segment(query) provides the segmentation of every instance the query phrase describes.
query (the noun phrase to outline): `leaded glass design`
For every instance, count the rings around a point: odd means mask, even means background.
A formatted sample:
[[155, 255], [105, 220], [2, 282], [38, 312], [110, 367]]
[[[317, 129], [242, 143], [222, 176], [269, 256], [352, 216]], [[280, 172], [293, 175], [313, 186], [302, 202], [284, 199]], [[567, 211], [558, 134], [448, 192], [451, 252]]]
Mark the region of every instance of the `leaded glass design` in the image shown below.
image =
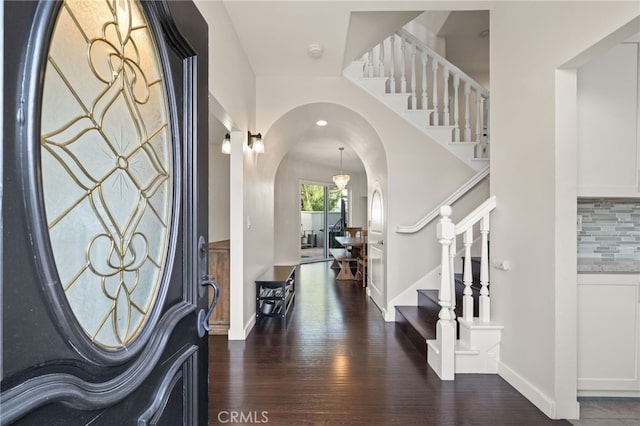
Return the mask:
[[41, 125], [41, 152], [44, 201], [52, 250], [61, 284], [76, 319], [92, 341], [106, 349], [121, 348], [131, 342], [141, 330], [156, 298], [166, 261], [171, 219], [173, 163], [166, 97], [157, 49], [140, 4], [127, 0], [65, 0], [58, 15], [49, 52], [45, 76]]

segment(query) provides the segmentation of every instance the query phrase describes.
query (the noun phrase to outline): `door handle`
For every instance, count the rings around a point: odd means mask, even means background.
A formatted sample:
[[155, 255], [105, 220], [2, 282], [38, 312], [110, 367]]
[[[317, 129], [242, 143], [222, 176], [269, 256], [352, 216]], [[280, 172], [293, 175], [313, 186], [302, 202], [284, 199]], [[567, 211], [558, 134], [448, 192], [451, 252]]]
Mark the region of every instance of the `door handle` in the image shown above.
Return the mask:
[[208, 323], [211, 315], [218, 301], [219, 295], [219, 288], [216, 282], [209, 279], [207, 279], [200, 283], [201, 287], [211, 286], [214, 292], [211, 303], [206, 312], [204, 310], [200, 310], [198, 314], [198, 337], [204, 337], [211, 329]]

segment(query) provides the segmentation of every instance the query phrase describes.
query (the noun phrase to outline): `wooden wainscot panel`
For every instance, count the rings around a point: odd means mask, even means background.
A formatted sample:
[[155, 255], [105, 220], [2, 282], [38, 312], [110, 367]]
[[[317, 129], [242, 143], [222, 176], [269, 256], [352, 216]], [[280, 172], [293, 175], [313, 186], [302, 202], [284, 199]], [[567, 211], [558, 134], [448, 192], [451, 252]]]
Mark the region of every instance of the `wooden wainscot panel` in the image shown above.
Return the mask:
[[[210, 335], [226, 335], [228, 332], [230, 321], [230, 240], [223, 240], [209, 243], [208, 254], [208, 272], [219, 286], [219, 300], [209, 320], [209, 325], [211, 328]], [[212, 301], [213, 293], [210, 288], [209, 293], [209, 303]]]

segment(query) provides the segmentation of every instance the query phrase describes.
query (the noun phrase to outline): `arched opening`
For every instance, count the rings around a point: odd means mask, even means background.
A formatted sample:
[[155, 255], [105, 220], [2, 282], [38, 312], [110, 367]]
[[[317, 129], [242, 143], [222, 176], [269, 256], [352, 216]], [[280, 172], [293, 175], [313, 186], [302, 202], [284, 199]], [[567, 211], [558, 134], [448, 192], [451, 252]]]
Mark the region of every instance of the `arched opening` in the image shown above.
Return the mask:
[[[370, 223], [369, 202], [373, 188], [377, 185], [379, 191], [386, 192], [386, 186], [379, 183], [387, 181], [386, 157], [383, 145], [376, 131], [361, 115], [346, 107], [330, 103], [312, 103], [295, 108], [278, 119], [268, 131], [265, 137], [272, 149], [277, 150], [277, 159], [273, 162], [274, 202], [274, 256], [276, 263], [297, 263], [301, 260], [302, 238], [313, 234], [310, 243], [315, 246], [332, 244], [331, 235], [328, 228], [334, 226], [338, 217], [326, 217], [315, 220], [322, 225], [312, 225], [312, 221], [301, 213], [301, 184], [309, 184], [333, 188], [332, 176], [340, 172], [340, 147], [344, 147], [343, 170], [351, 178], [343, 197], [348, 199], [347, 212], [347, 224], [367, 229]], [[384, 304], [384, 285], [372, 296], [377, 303]], [[324, 120], [328, 123], [322, 127], [316, 124], [318, 120]], [[338, 211], [340, 207], [330, 206], [334, 212]], [[386, 233], [386, 224], [382, 224], [382, 231]], [[378, 272], [384, 276], [384, 266]], [[378, 282], [384, 282], [384, 278], [380, 277]], [[326, 256], [323, 246], [322, 257]], [[305, 224], [311, 229], [304, 228]]]

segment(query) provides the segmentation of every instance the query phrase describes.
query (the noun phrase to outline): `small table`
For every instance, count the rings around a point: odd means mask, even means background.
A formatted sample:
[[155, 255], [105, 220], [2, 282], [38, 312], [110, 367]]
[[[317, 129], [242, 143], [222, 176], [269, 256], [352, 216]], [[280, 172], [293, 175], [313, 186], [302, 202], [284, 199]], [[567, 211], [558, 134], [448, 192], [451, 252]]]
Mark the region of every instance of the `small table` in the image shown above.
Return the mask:
[[366, 238], [358, 237], [336, 236], [335, 239], [340, 245], [346, 248], [350, 247], [352, 248], [351, 252], [351, 256], [355, 258], [359, 258], [360, 251], [366, 242], [367, 244]]

